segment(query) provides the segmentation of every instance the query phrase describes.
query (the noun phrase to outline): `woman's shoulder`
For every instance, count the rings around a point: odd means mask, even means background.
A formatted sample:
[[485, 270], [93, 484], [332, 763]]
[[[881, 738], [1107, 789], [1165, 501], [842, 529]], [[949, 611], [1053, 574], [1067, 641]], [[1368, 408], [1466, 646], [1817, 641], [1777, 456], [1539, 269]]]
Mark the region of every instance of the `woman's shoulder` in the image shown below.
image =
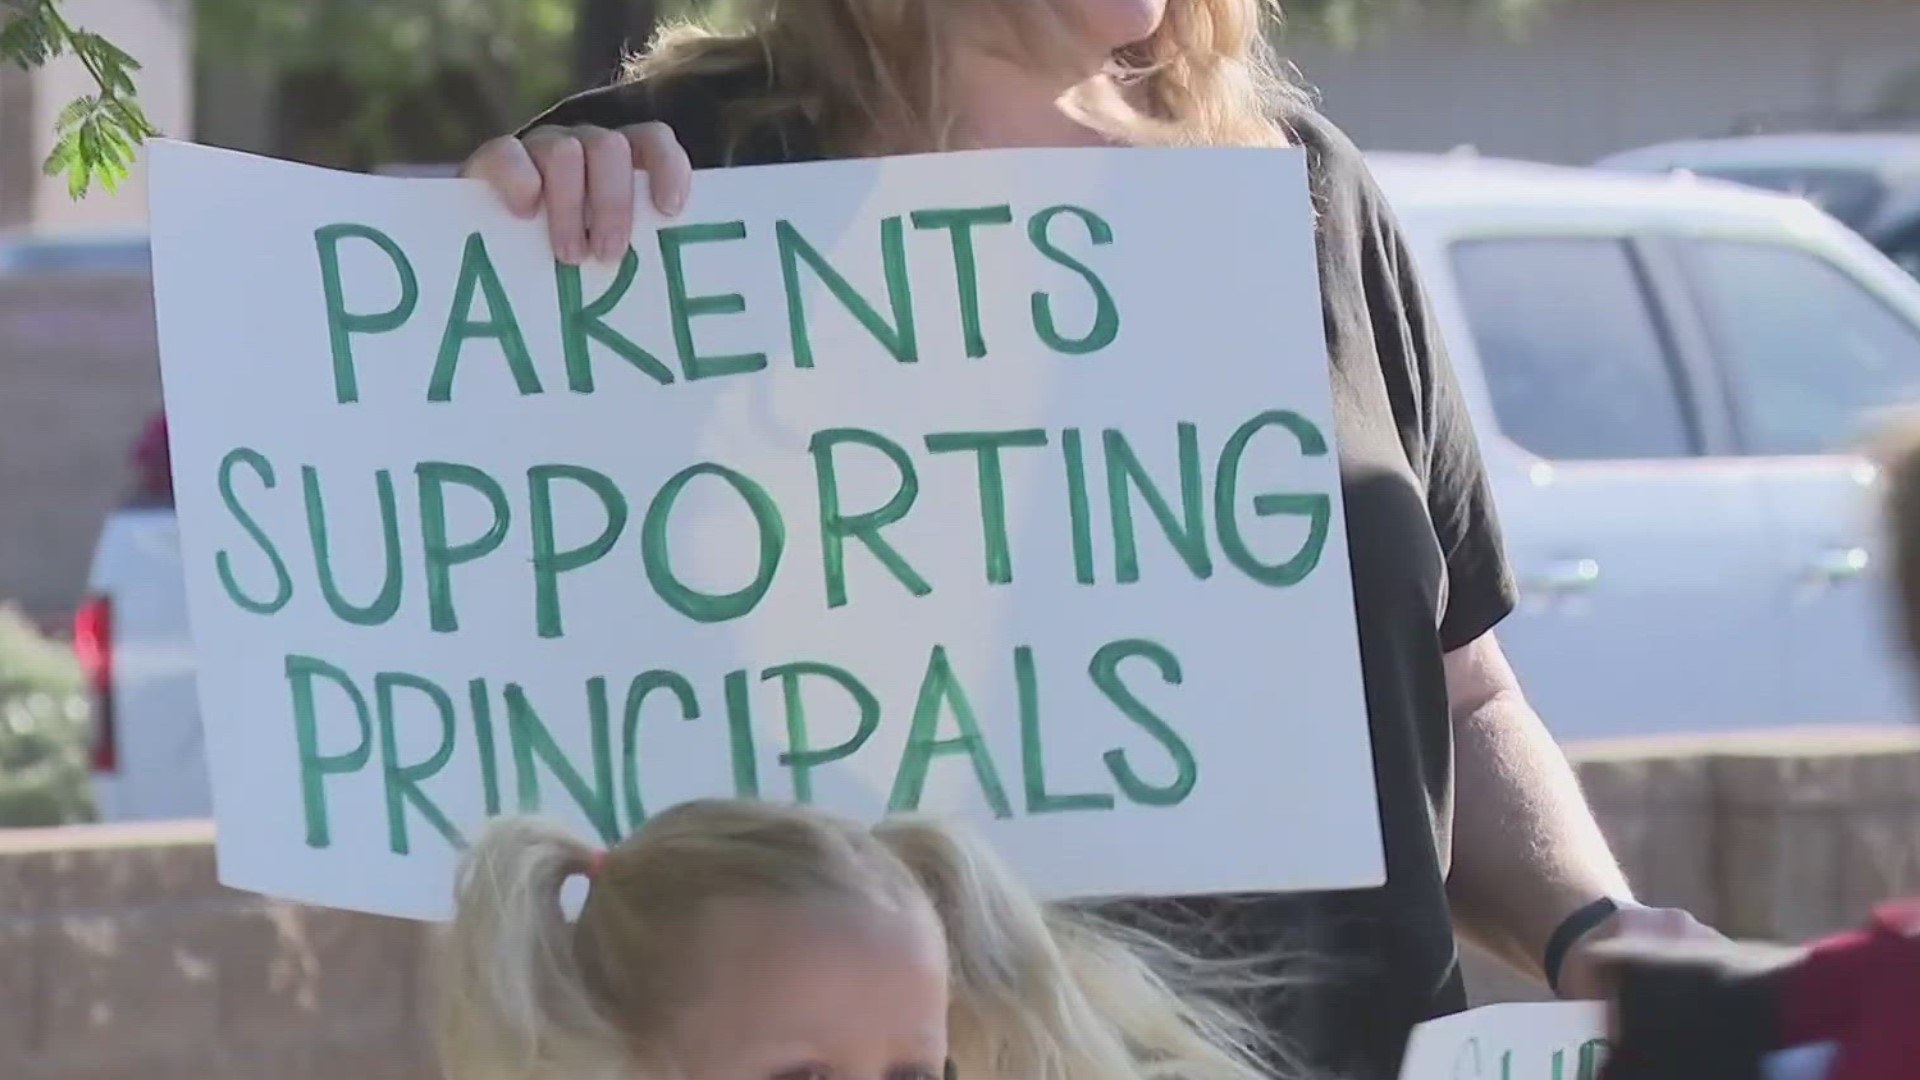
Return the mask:
[[1306, 153], [1314, 198], [1323, 226], [1340, 226], [1366, 229], [1376, 227], [1375, 213], [1382, 198], [1362, 152], [1351, 138], [1331, 120], [1311, 106], [1302, 105], [1289, 113], [1283, 121], [1293, 143]]
[[756, 138], [735, 139], [730, 135], [729, 110], [738, 103], [761, 97], [767, 92], [769, 76], [764, 66], [748, 65], [722, 70], [690, 72], [628, 80], [568, 96], [522, 127], [520, 134], [542, 126], [619, 128], [646, 123], [662, 123], [673, 129], [696, 169], [732, 163], [754, 163], [768, 155], [759, 152]]
[[1430, 340], [1425, 296], [1398, 220], [1359, 147], [1335, 124], [1317, 112], [1304, 109], [1286, 121], [1294, 141], [1307, 155], [1322, 283], [1329, 309], [1361, 329], [1359, 321], [1398, 320], [1408, 329], [1404, 338], [1379, 341], [1380, 363], [1415, 373], [1426, 368], [1438, 343]]
[[1409, 312], [1425, 303], [1399, 221], [1360, 148], [1338, 126], [1317, 112], [1304, 110], [1287, 121], [1295, 143], [1306, 152], [1323, 279], [1333, 274], [1356, 290], [1369, 306]]

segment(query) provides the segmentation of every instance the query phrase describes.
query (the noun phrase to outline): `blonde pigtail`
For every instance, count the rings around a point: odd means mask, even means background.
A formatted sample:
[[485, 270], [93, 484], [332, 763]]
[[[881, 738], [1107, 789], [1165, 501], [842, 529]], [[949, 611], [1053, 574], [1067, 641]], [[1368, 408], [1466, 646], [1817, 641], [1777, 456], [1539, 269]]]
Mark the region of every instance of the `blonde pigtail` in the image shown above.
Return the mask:
[[444, 1073], [451, 1080], [616, 1080], [624, 1054], [618, 1036], [596, 1008], [573, 954], [573, 928], [562, 907], [561, 891], [567, 879], [590, 872], [598, 852], [560, 827], [536, 820], [511, 818], [492, 821], [463, 854], [456, 882], [456, 917], [443, 931], [437, 955], [437, 1041]]
[[953, 988], [950, 1045], [958, 1076], [1014, 1076], [1032, 1080], [1280, 1080], [1260, 1058], [1284, 1059], [1251, 1023], [1215, 996], [1247, 978], [1224, 969], [1214, 972], [1170, 946], [1069, 911], [1042, 907], [986, 847], [929, 821], [903, 817], [882, 821], [874, 835], [913, 873], [933, 903], [947, 933]]

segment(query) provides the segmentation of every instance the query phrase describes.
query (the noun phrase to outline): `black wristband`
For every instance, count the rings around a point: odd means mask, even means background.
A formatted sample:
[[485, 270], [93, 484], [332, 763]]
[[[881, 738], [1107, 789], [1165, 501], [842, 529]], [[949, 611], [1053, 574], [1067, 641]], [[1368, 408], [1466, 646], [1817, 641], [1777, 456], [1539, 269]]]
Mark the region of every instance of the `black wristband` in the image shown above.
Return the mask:
[[1570, 949], [1582, 938], [1615, 915], [1624, 906], [1611, 897], [1603, 897], [1578, 909], [1566, 917], [1551, 934], [1546, 945], [1543, 960], [1543, 970], [1548, 986], [1555, 994], [1559, 993], [1560, 970]]

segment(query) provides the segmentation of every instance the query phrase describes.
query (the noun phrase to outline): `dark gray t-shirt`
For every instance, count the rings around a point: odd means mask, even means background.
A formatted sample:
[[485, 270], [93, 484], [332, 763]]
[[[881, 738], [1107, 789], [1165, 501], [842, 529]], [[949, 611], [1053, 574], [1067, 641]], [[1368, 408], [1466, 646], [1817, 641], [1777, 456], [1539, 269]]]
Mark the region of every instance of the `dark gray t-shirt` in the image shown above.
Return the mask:
[[[1400, 232], [1357, 148], [1325, 118], [1305, 111], [1288, 119], [1295, 142], [1307, 151], [1318, 220], [1319, 265], [1361, 655], [1388, 869], [1384, 888], [1300, 896], [1215, 897], [1109, 909], [1119, 919], [1141, 913], [1209, 924], [1195, 947], [1239, 955], [1297, 948], [1320, 958], [1311, 988], [1256, 1003], [1277, 1034], [1330, 1074], [1361, 1080], [1393, 1080], [1411, 1026], [1465, 1006], [1445, 890], [1452, 841], [1453, 745], [1442, 656], [1487, 633], [1513, 609], [1514, 591], [1474, 432]], [[765, 86], [765, 74], [653, 86], [631, 84], [578, 94], [530, 123], [616, 127], [656, 120], [672, 126], [697, 168], [805, 161], [822, 157], [805, 131], [765, 129], [724, 141], [722, 118], [727, 104]], [[1273, 821], [1234, 839], [1250, 848], [1261, 843], [1261, 830], [1312, 829], [1312, 821]]]

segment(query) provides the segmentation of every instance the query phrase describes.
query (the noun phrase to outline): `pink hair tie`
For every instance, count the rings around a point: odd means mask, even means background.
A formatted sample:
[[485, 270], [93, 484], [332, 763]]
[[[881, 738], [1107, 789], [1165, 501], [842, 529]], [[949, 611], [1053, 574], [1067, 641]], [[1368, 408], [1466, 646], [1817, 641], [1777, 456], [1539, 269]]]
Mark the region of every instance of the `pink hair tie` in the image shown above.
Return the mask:
[[590, 881], [598, 878], [605, 861], [607, 853], [604, 849], [593, 851], [589, 858], [585, 870], [585, 875]]

